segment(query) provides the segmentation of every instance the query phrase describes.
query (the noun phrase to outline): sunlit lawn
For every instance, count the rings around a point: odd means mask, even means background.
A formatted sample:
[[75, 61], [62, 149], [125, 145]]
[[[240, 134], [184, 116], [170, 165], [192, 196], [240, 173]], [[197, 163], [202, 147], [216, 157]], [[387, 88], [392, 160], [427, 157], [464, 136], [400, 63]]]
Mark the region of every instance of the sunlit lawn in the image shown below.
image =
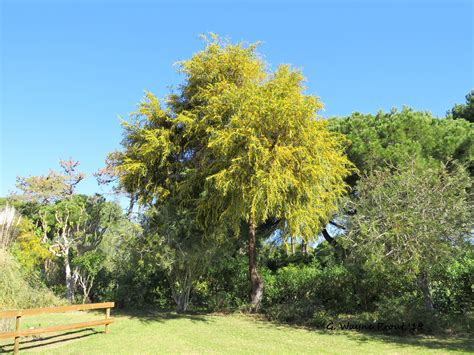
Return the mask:
[[[453, 353], [470, 352], [474, 351], [472, 338], [400, 337], [390, 336], [373, 333], [369, 334], [365, 333], [317, 330], [312, 330], [274, 324], [242, 315], [178, 315], [172, 312], [140, 313], [114, 313], [115, 323], [111, 325], [109, 334], [103, 334], [103, 327], [73, 331], [66, 334], [46, 334], [40, 338], [23, 338], [21, 352], [41, 352], [51, 354], [128, 354], [177, 353], [196, 354], [200, 353], [239, 354], [301, 354], [338, 354], [359, 353], [374, 354]], [[36, 327], [86, 321], [104, 317], [101, 313], [77, 313], [49, 315], [25, 318], [23, 328]], [[11, 352], [13, 340], [1, 343], [0, 352]]]

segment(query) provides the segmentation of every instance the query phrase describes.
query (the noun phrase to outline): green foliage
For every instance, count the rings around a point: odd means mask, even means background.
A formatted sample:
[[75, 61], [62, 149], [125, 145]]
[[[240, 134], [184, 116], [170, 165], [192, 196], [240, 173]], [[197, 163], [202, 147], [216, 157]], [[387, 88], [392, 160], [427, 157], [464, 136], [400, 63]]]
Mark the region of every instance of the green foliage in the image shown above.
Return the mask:
[[[364, 298], [373, 305], [374, 319], [392, 321], [396, 319], [419, 320], [435, 330], [445, 323], [443, 312], [460, 311], [467, 315], [472, 308], [472, 278], [466, 276], [473, 257], [472, 234], [472, 212], [469, 193], [472, 181], [466, 171], [460, 166], [452, 165], [449, 170], [444, 166], [430, 168], [414, 162], [406, 166], [396, 168], [391, 172], [387, 170], [376, 170], [360, 180], [356, 187], [356, 195], [352, 208], [358, 212], [351, 218], [348, 238], [351, 248], [347, 263], [376, 277], [369, 277], [355, 273], [356, 278], [362, 280], [362, 286], [374, 290], [379, 290], [381, 281], [386, 290], [374, 295], [374, 299]], [[363, 280], [376, 281], [367, 284]], [[458, 276], [454, 270], [459, 270]]]
[[[448, 270], [440, 266], [438, 272], [431, 272], [431, 286], [436, 312], [431, 312], [426, 309], [423, 296], [416, 279], [413, 274], [407, 273], [403, 266], [392, 264], [350, 258], [341, 263], [333, 256], [321, 258], [321, 245], [314, 254], [308, 256], [312, 261], [302, 263], [300, 258], [290, 258], [298, 261], [287, 263], [274, 271], [264, 270], [266, 289], [262, 310], [269, 319], [318, 327], [325, 327], [328, 323], [349, 322], [356, 324], [376, 324], [380, 323], [391, 324], [423, 324], [408, 331], [415, 333], [446, 332], [466, 332], [473, 327], [472, 300], [472, 270], [468, 267], [473, 261], [464, 255], [451, 260], [450, 265], [459, 272], [453, 279]], [[446, 296], [453, 290], [457, 292]]]
[[98, 273], [91, 297], [93, 300], [102, 301], [114, 299], [120, 307], [125, 307], [132, 304], [136, 307], [143, 307], [147, 304], [152, 305], [162, 304], [162, 299], [158, 294], [167, 287], [166, 279], [163, 273], [156, 269], [152, 264], [143, 262], [142, 258], [143, 254], [140, 245], [140, 236], [142, 236], [142, 228], [136, 223], [132, 222], [123, 217], [118, 223], [107, 230], [98, 248], [105, 255], [105, 259], [103, 263], [104, 268]]
[[244, 309], [248, 299], [248, 259], [245, 254], [241, 249], [237, 248], [233, 250], [227, 246], [220, 246], [221, 253], [208, 267], [205, 273], [196, 284], [194, 292], [193, 304], [212, 311], [225, 312], [229, 312], [240, 309]]
[[[19, 177], [17, 186], [24, 194], [11, 196], [12, 201], [22, 214], [30, 220], [36, 226], [34, 231], [30, 230], [18, 242], [15, 248], [15, 254], [25, 267], [42, 269], [44, 279], [55, 291], [65, 291], [69, 301], [73, 302], [78, 283], [83, 290], [83, 301], [87, 299], [95, 278], [99, 272], [93, 264], [99, 265], [101, 260], [94, 257], [101, 255], [98, 248], [106, 232], [115, 226], [123, 216], [120, 206], [116, 203], [108, 202], [101, 195], [86, 196], [75, 193], [76, 186], [84, 179], [85, 175], [77, 170], [79, 162], [71, 159], [66, 161], [60, 160], [62, 171], [58, 172], [51, 170], [49, 174], [45, 176]], [[58, 285], [61, 280], [65, 287]], [[49, 258], [45, 255], [47, 250]]]
[[165, 272], [157, 267], [155, 263], [148, 263], [144, 255], [137, 250], [127, 248], [122, 254], [126, 259], [117, 260], [117, 263], [113, 270], [106, 275], [105, 280], [101, 280], [99, 275], [98, 285], [104, 299], [112, 299], [116, 301], [118, 306], [122, 308], [171, 308], [174, 302], [172, 298], [169, 284]]
[[298, 266], [292, 265], [281, 268], [275, 275], [267, 274], [265, 279], [266, 283], [266, 291], [263, 308], [266, 309], [270, 317], [283, 321], [289, 322], [298, 321], [300, 322], [311, 317], [317, 305], [317, 293], [319, 289], [321, 272], [318, 268], [310, 265], [302, 265]]
[[436, 264], [433, 271], [435, 278], [432, 284], [432, 290], [434, 302], [440, 310], [446, 313], [455, 313], [466, 314], [474, 309], [474, 248], [465, 248], [465, 251], [454, 260], [446, 264]]
[[470, 122], [474, 122], [474, 90], [471, 90], [466, 96], [466, 104], [456, 104], [451, 110], [451, 112], [447, 112], [455, 119], [462, 119], [466, 120]]
[[149, 262], [163, 270], [169, 282], [173, 298], [177, 306], [177, 311], [181, 312], [186, 310], [189, 303], [191, 289], [199, 277], [203, 274], [210, 264], [219, 254], [217, 247], [212, 241], [203, 238], [204, 234], [193, 218], [191, 211], [180, 207], [175, 203], [170, 203], [155, 209], [150, 209], [147, 213], [147, 219], [144, 227], [146, 236], [143, 240], [142, 248], [146, 251]]
[[434, 118], [430, 113], [414, 111], [408, 107], [399, 112], [394, 110], [388, 113], [379, 112], [376, 116], [356, 113], [344, 118], [334, 118], [330, 120], [330, 126], [332, 130], [343, 133], [347, 136], [351, 143], [347, 151], [349, 158], [362, 173], [385, 167], [393, 167], [404, 165], [408, 161], [417, 160], [418, 163], [433, 167], [438, 166], [442, 163], [448, 163], [454, 159], [474, 168], [474, 131], [471, 123], [462, 120], [442, 119]]
[[367, 256], [405, 266], [407, 272], [418, 273], [420, 269], [427, 268], [449, 258], [458, 251], [467, 246], [466, 242], [470, 239], [470, 232], [473, 228], [468, 189], [471, 185], [470, 179], [463, 167], [458, 167], [451, 173], [445, 167], [435, 168], [428, 168], [412, 163], [406, 167], [400, 168], [393, 173], [386, 170], [374, 172], [361, 180], [357, 186], [357, 198], [354, 203], [354, 208], [358, 212], [351, 220], [352, 227], [349, 235], [355, 256], [362, 258]]
[[0, 309], [30, 308], [51, 306], [63, 303], [37, 279], [31, 275], [25, 275], [17, 261], [6, 252], [0, 251]]
[[92, 251], [89, 251], [81, 255], [77, 256], [73, 258], [73, 265], [77, 267], [80, 270], [94, 277], [101, 271], [104, 266], [104, 262], [106, 257], [100, 250], [96, 250]]
[[[301, 259], [289, 258], [294, 262], [287, 263], [273, 272], [269, 271], [264, 273], [266, 284], [266, 291], [263, 303], [263, 310], [270, 318], [286, 322], [294, 322], [302, 324], [315, 325], [314, 316], [328, 311], [333, 312], [339, 312], [356, 311], [360, 309], [354, 289], [353, 276], [347, 266], [337, 263], [334, 259], [323, 262], [317, 252], [314, 254], [306, 256], [307, 261], [301, 264]], [[283, 261], [278, 256], [280, 264]], [[274, 264], [270, 259], [269, 264]]]
[[22, 217], [22, 218], [18, 227], [19, 230], [18, 235], [12, 247], [11, 253], [14, 256], [21, 266], [23, 271], [28, 274], [38, 273], [42, 268], [45, 261], [53, 258], [46, 244], [42, 242], [40, 232], [29, 219]]

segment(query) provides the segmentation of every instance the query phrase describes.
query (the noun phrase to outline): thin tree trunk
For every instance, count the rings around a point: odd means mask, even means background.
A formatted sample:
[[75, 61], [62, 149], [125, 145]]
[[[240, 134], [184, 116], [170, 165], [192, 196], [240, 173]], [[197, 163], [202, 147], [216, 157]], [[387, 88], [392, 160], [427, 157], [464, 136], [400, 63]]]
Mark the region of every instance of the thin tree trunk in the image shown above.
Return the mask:
[[257, 269], [257, 262], [256, 239], [256, 227], [254, 222], [252, 218], [250, 218], [248, 224], [248, 245], [249, 267], [249, 274], [251, 286], [250, 297], [250, 301], [251, 311], [257, 311], [263, 297], [263, 281], [259, 275]]
[[78, 277], [77, 281], [78, 281], [83, 291], [83, 297], [82, 302], [84, 305], [87, 301], [91, 301], [90, 300], [89, 296], [94, 283], [94, 278], [90, 275], [83, 277], [84, 276], [78, 273]]
[[136, 195], [132, 194], [130, 195], [130, 199], [129, 206], [127, 212], [127, 217], [130, 221], [132, 218], [133, 210], [137, 197], [136, 199]]
[[73, 302], [74, 298], [74, 281], [73, 276], [71, 270], [69, 258], [69, 249], [66, 249], [65, 253], [64, 254], [65, 276], [66, 282], [66, 298], [69, 302]]
[[303, 240], [301, 246], [302, 253], [305, 255], [307, 255], [307, 242]]
[[426, 271], [422, 271], [419, 278], [419, 282], [420, 288], [422, 292], [426, 309], [430, 312], [434, 310], [434, 306], [433, 302], [429, 288], [429, 282], [428, 275]]

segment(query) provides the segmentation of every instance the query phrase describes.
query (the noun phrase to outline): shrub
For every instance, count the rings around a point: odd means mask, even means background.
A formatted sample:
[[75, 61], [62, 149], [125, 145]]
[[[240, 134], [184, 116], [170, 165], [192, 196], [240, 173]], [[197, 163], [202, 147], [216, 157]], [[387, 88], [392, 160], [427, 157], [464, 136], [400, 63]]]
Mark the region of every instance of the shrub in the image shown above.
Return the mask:
[[[33, 277], [27, 278], [21, 271], [18, 262], [12, 257], [5, 252], [0, 251], [0, 309], [31, 308], [59, 305], [65, 302], [59, 299], [40, 282], [38, 278]], [[13, 324], [11, 320], [6, 319], [0, 323], [0, 331], [7, 331]]]
[[435, 272], [436, 277], [432, 283], [432, 291], [435, 307], [440, 311], [447, 313], [458, 313], [465, 314], [474, 308], [474, 260], [472, 257], [472, 251], [469, 252], [446, 265], [436, 265]]
[[320, 304], [318, 297], [318, 290], [321, 278], [321, 273], [319, 269], [311, 265], [289, 265], [280, 269], [274, 274], [267, 272], [263, 274], [265, 281], [265, 295], [263, 303], [263, 310], [270, 318], [288, 322], [301, 322], [311, 317], [318, 304]]
[[18, 226], [18, 235], [15, 241], [11, 248], [11, 253], [19, 263], [22, 270], [28, 274], [38, 274], [44, 264], [45, 260], [50, 259], [53, 257], [44, 242], [42, 243], [41, 238], [35, 231], [33, 223], [26, 218], [22, 218]]
[[194, 306], [203, 307], [210, 311], [227, 312], [239, 309], [245, 306], [248, 300], [248, 293], [249, 289], [248, 282], [248, 268], [247, 259], [245, 255], [238, 253], [234, 255], [228, 255], [224, 254], [211, 264], [207, 272], [196, 284], [192, 302]]

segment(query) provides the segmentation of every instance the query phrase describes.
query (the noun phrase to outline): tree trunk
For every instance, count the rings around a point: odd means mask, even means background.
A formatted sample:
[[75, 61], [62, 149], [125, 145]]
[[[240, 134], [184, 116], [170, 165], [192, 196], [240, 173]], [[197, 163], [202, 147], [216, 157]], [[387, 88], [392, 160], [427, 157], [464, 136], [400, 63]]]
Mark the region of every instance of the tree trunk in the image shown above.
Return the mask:
[[335, 239], [331, 237], [331, 236], [328, 232], [326, 228], [325, 227], [322, 231], [322, 234], [325, 239], [328, 243], [334, 247], [338, 246], [337, 245], [337, 243]]
[[77, 271], [75, 271], [75, 275], [77, 275], [77, 279], [75, 279], [76, 284], [78, 282], [83, 292], [83, 297], [82, 302], [84, 305], [87, 301], [91, 301], [90, 300], [89, 296], [94, 283], [94, 276], [93, 278], [90, 274], [86, 276], [85, 276]]
[[335, 238], [331, 237], [326, 228], [325, 227], [322, 231], [322, 234], [326, 241], [332, 246], [333, 246], [337, 256], [344, 260], [347, 257], [346, 250], [337, 242]]
[[302, 254], [307, 255], [308, 251], [307, 250], [307, 242], [303, 240], [301, 246]]
[[74, 279], [71, 270], [69, 258], [69, 249], [67, 249], [64, 254], [65, 275], [66, 283], [66, 298], [69, 302], [73, 302], [74, 298]]
[[176, 303], [176, 312], [178, 313], [182, 313], [186, 312], [188, 304], [189, 294], [189, 290], [185, 291], [182, 291], [178, 296]]
[[[193, 275], [191, 269], [187, 269], [184, 274], [179, 274], [179, 270], [175, 276], [175, 278], [171, 275], [167, 277], [170, 284], [173, 299], [176, 304], [176, 313], [185, 313], [189, 304], [190, 292], [192, 287], [193, 279]], [[179, 284], [177, 286], [174, 280]]]
[[133, 209], [135, 205], [137, 199], [136, 195], [132, 194], [130, 195], [130, 199], [129, 206], [127, 212], [127, 217], [130, 221], [132, 219]]
[[248, 245], [249, 267], [249, 274], [251, 286], [250, 295], [250, 301], [251, 311], [257, 311], [263, 297], [263, 281], [259, 275], [257, 271], [257, 262], [256, 239], [256, 227], [252, 218], [250, 218], [248, 224]]
[[419, 282], [420, 288], [422, 292], [426, 309], [430, 312], [434, 310], [434, 306], [433, 302], [429, 288], [429, 282], [428, 275], [426, 271], [422, 271], [419, 277]]

